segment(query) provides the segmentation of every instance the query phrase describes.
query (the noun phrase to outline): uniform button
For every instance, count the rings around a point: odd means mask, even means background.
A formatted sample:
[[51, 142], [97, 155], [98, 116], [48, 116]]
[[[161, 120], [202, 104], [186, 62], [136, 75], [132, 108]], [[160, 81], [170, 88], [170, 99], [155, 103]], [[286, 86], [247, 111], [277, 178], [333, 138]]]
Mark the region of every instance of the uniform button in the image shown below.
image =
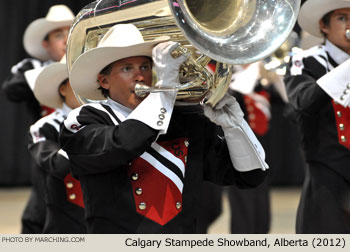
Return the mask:
[[145, 202], [141, 202], [138, 207], [139, 207], [140, 210], [145, 210], [146, 208], [146, 203]]
[[176, 205], [176, 209], [180, 209], [182, 205], [181, 202], [177, 202]]
[[348, 87], [350, 90], [350, 83], [348, 83], [347, 85], [347, 89]]
[[162, 121], [158, 121], [157, 124], [158, 126], [162, 126], [163, 124], [163, 122]]
[[160, 112], [164, 114], [164, 112], [165, 114], [167, 110], [166, 110], [164, 107], [160, 109]]
[[184, 159], [185, 163], [187, 163], [187, 156], [185, 156]]
[[142, 193], [142, 188], [136, 188], [135, 192], [137, 195], [141, 195]]
[[350, 89], [346, 89], [345, 91], [344, 89], [344, 93], [345, 95], [350, 93]]
[[343, 131], [345, 128], [344, 124], [340, 123], [342, 124], [339, 124], [340, 131], [341, 129]]
[[347, 140], [345, 136], [342, 135], [341, 137], [341, 141], [343, 142], [347, 142], [345, 141]]
[[337, 111], [337, 115], [338, 117], [342, 117], [342, 115], [341, 111]]
[[189, 141], [187, 140], [185, 140], [184, 143], [187, 148], [189, 145]]
[[138, 180], [139, 177], [138, 173], [133, 173], [131, 177], [132, 180], [134, 181]]
[[75, 200], [76, 199], [76, 195], [74, 194], [70, 194], [69, 197], [70, 200]]
[[255, 120], [256, 117], [255, 114], [249, 114], [249, 116], [248, 116], [250, 120]]
[[344, 100], [345, 99], [345, 95], [342, 95], [340, 98], [340, 100]]
[[66, 185], [66, 187], [70, 189], [73, 188], [73, 183], [72, 182], [68, 182]]
[[164, 120], [165, 116], [164, 114], [159, 114], [159, 116], [158, 116], [160, 120]]

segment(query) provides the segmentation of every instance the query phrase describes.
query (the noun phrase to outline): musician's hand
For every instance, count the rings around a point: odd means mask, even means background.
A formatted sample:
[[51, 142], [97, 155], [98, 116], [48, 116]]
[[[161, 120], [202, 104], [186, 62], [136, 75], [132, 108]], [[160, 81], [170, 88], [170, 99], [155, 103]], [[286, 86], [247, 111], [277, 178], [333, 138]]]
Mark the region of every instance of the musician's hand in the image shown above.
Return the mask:
[[152, 56], [156, 73], [158, 79], [157, 86], [172, 86], [174, 87], [179, 85], [179, 68], [182, 63], [188, 58], [188, 55], [182, 55], [176, 59], [172, 57], [171, 52], [179, 46], [179, 43], [170, 41], [167, 42], [161, 43], [154, 47], [152, 52]]
[[221, 126], [225, 129], [226, 128], [234, 128], [242, 124], [244, 114], [241, 109], [238, 103], [234, 97], [226, 93], [225, 95], [219, 103], [213, 109], [212, 107], [208, 105], [204, 105], [204, 113], [210, 120], [216, 124]]
[[220, 101], [214, 109], [207, 105], [204, 105], [204, 113], [214, 123], [221, 126], [224, 132], [226, 142], [230, 155], [232, 163], [236, 170], [243, 172], [252, 171], [250, 170], [259, 169], [266, 170], [268, 166], [265, 161], [265, 153], [263, 148], [251, 129], [247, 123], [243, 118], [243, 113], [238, 103], [234, 97], [228, 94], [225, 94], [224, 98]]

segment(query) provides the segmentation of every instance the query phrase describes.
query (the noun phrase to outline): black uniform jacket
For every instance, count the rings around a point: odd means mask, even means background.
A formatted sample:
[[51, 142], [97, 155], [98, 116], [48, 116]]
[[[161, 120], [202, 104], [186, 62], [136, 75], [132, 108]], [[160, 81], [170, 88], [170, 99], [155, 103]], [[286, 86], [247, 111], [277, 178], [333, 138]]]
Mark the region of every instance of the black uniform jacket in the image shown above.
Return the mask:
[[301, 131], [303, 147], [305, 151], [307, 162], [314, 165], [318, 164], [333, 170], [350, 182], [350, 116], [350, 107], [345, 108], [331, 99], [316, 83], [318, 79], [337, 66], [345, 60], [343, 53], [332, 44], [316, 46], [299, 54], [293, 56], [291, 63], [284, 80], [286, 85], [289, 101]]
[[[69, 156], [72, 166], [73, 175], [77, 176], [81, 182], [87, 218], [88, 232], [99, 233], [195, 233], [198, 209], [201, 198], [201, 187], [203, 179], [222, 185], [230, 185], [235, 184], [244, 188], [248, 188], [256, 186], [262, 182], [266, 173], [259, 169], [249, 172], [241, 173], [235, 170], [231, 163], [228, 151], [221, 128], [212, 123], [200, 112], [196, 106], [184, 107], [175, 107], [167, 133], [157, 139], [158, 131], [135, 119], [120, 120], [108, 105], [85, 105], [71, 112], [62, 129], [60, 140], [63, 148]], [[70, 116], [75, 117], [69, 121], [76, 121], [79, 125], [67, 122]]]
[[30, 58], [26, 58], [12, 67], [10, 75], [3, 81], [2, 89], [8, 99], [13, 102], [25, 102], [27, 105], [28, 113], [33, 116], [34, 122], [43, 116], [47, 115], [49, 113], [53, 111], [45, 107], [41, 107], [39, 103], [36, 99], [33, 93], [31, 88], [26, 79], [24, 73], [29, 70], [45, 66], [51, 63], [51, 61], [43, 62], [36, 59]]
[[63, 109], [58, 109], [53, 113], [41, 119], [31, 126], [29, 136], [29, 150], [33, 158], [40, 168], [41, 174], [44, 179], [45, 202], [47, 208], [46, 219], [43, 233], [86, 233], [84, 217], [84, 213], [81, 188], [79, 182], [70, 175], [70, 163], [66, 154], [60, 149], [59, 140], [59, 130], [60, 124], [64, 119], [69, 109], [65, 104]]

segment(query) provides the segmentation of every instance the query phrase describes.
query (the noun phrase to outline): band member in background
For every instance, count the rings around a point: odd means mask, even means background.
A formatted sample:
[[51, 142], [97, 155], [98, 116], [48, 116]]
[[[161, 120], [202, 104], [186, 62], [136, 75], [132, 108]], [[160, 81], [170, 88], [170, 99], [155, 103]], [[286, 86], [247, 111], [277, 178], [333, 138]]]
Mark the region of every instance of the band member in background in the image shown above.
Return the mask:
[[286, 85], [289, 101], [301, 132], [302, 144], [305, 154], [308, 168], [298, 209], [296, 228], [296, 233], [350, 233], [350, 107], [350, 86], [349, 82], [350, 56], [350, 0], [308, 0], [302, 5], [298, 20], [302, 29], [315, 36], [324, 38], [324, 44], [313, 47], [293, 56], [292, 60], [284, 80]]
[[[137, 82], [150, 86], [152, 82], [152, 63], [157, 75], [157, 86], [177, 87], [179, 83], [179, 67], [186, 60], [187, 54], [174, 59], [170, 54], [179, 44], [162, 37], [145, 43], [139, 30], [133, 24], [119, 24], [112, 27], [102, 38], [97, 47], [84, 53], [74, 62], [70, 75], [70, 80], [73, 88], [80, 96], [94, 100], [108, 99], [105, 103], [86, 104], [72, 111], [64, 122], [60, 137], [62, 149], [66, 151], [71, 162], [73, 175], [79, 178], [83, 190], [88, 232], [93, 233], [195, 233], [197, 217], [202, 181], [207, 180], [223, 185], [235, 185], [247, 188], [255, 187], [263, 181], [268, 167], [264, 160], [264, 151], [243, 118], [243, 114], [234, 98], [227, 94], [214, 108], [204, 105], [204, 114], [194, 110], [191, 106], [174, 106], [177, 90], [149, 94], [145, 99], [135, 96], [134, 88]], [[241, 132], [248, 132], [249, 137]]]
[[[266, 88], [264, 88], [260, 82], [261, 78], [261, 61], [250, 64], [234, 66], [234, 72], [230, 86], [229, 93], [235, 97], [240, 106], [249, 125], [263, 146], [266, 153], [266, 159], [270, 158], [268, 150], [270, 146], [264, 137], [269, 130], [270, 126], [271, 113], [270, 94]], [[231, 218], [230, 227], [231, 233], [238, 234], [263, 234], [269, 232], [270, 224], [270, 208], [269, 185], [269, 180], [267, 177], [262, 184], [255, 188], [244, 190], [232, 186], [227, 188], [227, 193], [229, 201]], [[264, 139], [266, 143], [264, 147]], [[271, 169], [269, 175], [271, 175]], [[271, 166], [269, 161], [270, 169]]]
[[[75, 17], [71, 10], [64, 5], [55, 5], [50, 8], [46, 16], [35, 20], [29, 24], [25, 31], [23, 38], [24, 47], [26, 51], [32, 58], [26, 58], [11, 68], [11, 74], [7, 77], [2, 86], [3, 92], [10, 101], [26, 103], [26, 107], [29, 121], [27, 125], [31, 125], [42, 117], [51, 113], [53, 109], [39, 104], [34, 95], [32, 90], [36, 78], [37, 72], [33, 72], [29, 75], [24, 74], [29, 70], [36, 69], [48, 65], [53, 62], [58, 61], [62, 58], [66, 50], [66, 43], [70, 25]], [[45, 207], [43, 191], [43, 187], [40, 183], [38, 176], [38, 167], [29, 159], [28, 167], [31, 171], [31, 184], [33, 185], [30, 197], [22, 216], [22, 233], [42, 233], [45, 220]], [[26, 131], [22, 133], [25, 136], [29, 128], [22, 128]], [[22, 132], [16, 132], [18, 135]]]
[[53, 233], [57, 234], [74, 233], [86, 233], [84, 214], [84, 205], [82, 197], [82, 193], [79, 181], [72, 177], [70, 170], [70, 163], [66, 153], [59, 147], [59, 133], [60, 125], [72, 109], [80, 106], [70, 86], [67, 69], [64, 56], [61, 62], [56, 62], [42, 68], [35, 82], [33, 91], [36, 98], [41, 104], [55, 109], [55, 111], [49, 115], [42, 118], [30, 127], [29, 142], [28, 147], [31, 155], [40, 169], [39, 173], [44, 185], [44, 191], [46, 207], [46, 215], [43, 233]]
[[64, 5], [55, 5], [50, 8], [46, 16], [35, 20], [29, 24], [25, 31], [23, 38], [23, 44], [26, 51], [32, 58], [27, 58], [12, 67], [10, 76], [3, 82], [3, 90], [9, 100], [16, 102], [27, 102], [31, 113], [36, 120], [52, 111], [48, 108], [44, 107], [40, 109], [40, 105], [36, 100], [32, 91], [35, 80], [35, 76], [25, 76], [25, 71], [48, 65], [54, 62], [58, 62], [62, 58], [66, 51], [66, 44], [70, 26], [75, 17], [71, 10]]

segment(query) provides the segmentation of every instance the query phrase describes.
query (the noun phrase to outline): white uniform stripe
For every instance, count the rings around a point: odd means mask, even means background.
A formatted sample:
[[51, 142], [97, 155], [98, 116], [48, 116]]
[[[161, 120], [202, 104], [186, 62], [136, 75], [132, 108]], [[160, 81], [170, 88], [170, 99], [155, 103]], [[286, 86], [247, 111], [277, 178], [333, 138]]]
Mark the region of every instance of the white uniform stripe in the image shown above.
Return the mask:
[[326, 59], [318, 55], [313, 55], [313, 56], [323, 67], [327, 69], [328, 67], [328, 65]]
[[69, 157], [67, 153], [62, 149], [61, 148], [58, 152], [58, 154], [62, 155], [64, 157], [69, 160]]
[[119, 124], [115, 118], [111, 115], [109, 111], [105, 109], [102, 105], [99, 104], [99, 107], [95, 107], [98, 109], [107, 113], [110, 118], [114, 124], [115, 125], [119, 125]]
[[150, 164], [160, 172], [174, 182], [174, 183], [177, 187], [182, 194], [183, 188], [183, 184], [176, 174], [166, 167], [156, 159], [152, 156], [149, 153], [145, 152], [140, 157]]
[[156, 143], [153, 143], [152, 146], [155, 150], [165, 158], [170, 161], [174, 164], [179, 168], [183, 175], [183, 178], [185, 175], [185, 166], [182, 160], [176, 157], [170, 152], [163, 148], [163, 147]]

